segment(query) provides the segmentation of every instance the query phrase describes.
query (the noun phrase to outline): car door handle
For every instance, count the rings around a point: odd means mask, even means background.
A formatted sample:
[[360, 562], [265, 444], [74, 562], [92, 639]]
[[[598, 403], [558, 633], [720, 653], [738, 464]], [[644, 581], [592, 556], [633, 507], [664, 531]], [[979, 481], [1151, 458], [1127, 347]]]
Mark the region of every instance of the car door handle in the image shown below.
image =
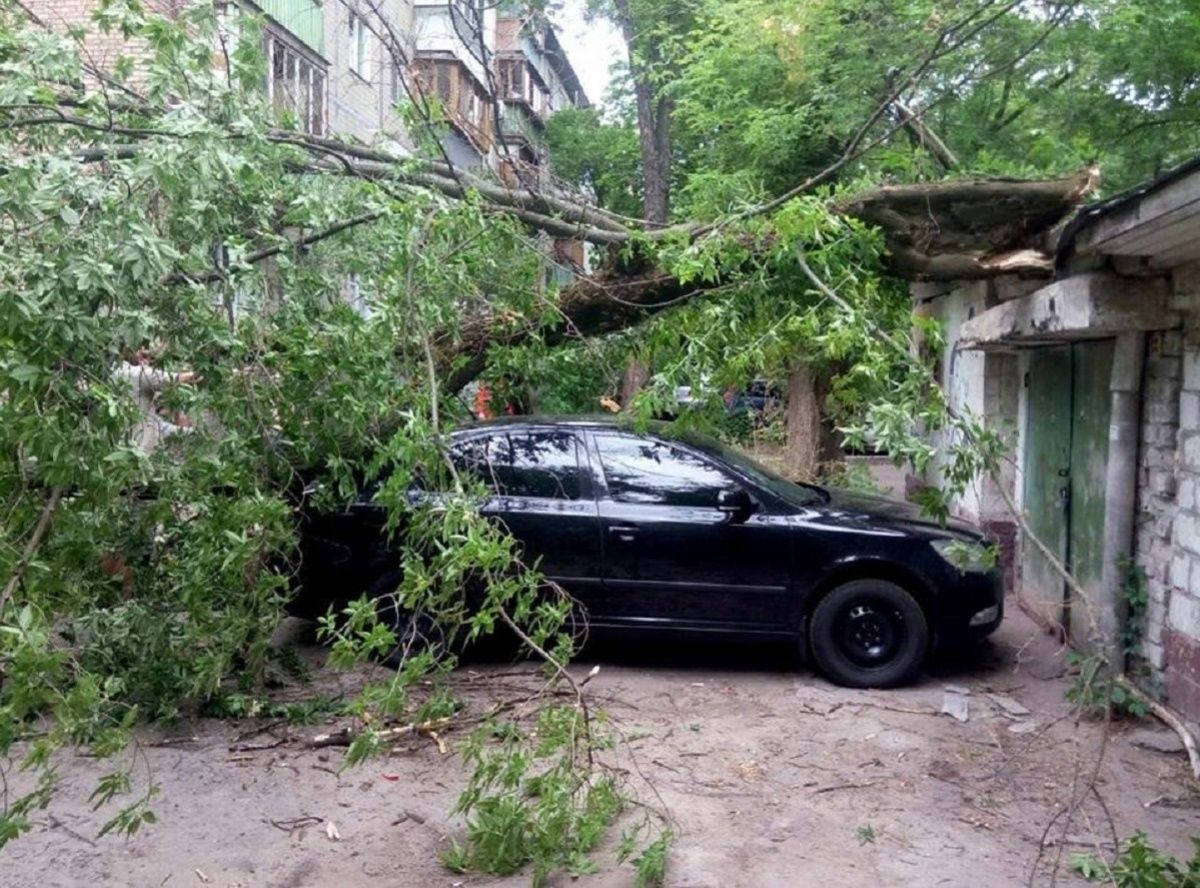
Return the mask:
[[609, 526], [609, 532], [617, 536], [619, 540], [628, 542], [634, 540], [639, 528], [635, 525], [621, 524]]

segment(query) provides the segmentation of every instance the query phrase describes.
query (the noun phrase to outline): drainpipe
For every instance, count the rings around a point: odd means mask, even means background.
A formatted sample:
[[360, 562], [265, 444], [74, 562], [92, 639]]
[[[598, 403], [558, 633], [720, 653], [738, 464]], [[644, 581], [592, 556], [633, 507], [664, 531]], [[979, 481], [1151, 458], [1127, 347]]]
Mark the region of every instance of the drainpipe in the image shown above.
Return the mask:
[[1119, 672], [1124, 670], [1124, 653], [1121, 640], [1121, 631], [1126, 617], [1127, 605], [1123, 591], [1126, 575], [1120, 564], [1131, 555], [1133, 547], [1141, 394], [1146, 334], [1141, 331], [1117, 336], [1110, 382], [1111, 414], [1109, 431], [1103, 549], [1104, 557], [1100, 587], [1096, 604], [1099, 641], [1111, 667]]

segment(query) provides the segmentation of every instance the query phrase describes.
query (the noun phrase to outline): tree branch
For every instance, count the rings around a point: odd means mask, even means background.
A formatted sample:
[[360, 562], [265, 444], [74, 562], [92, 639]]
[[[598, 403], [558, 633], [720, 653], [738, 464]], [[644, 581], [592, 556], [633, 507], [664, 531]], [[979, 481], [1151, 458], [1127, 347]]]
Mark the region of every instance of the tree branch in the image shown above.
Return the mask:
[[8, 602], [21, 582], [24, 573], [48, 531], [51, 520], [61, 500], [63, 490], [63, 486], [56, 486], [51, 489], [48, 499], [41, 512], [37, 523], [4, 589], [0, 594], [0, 615], [2, 615]]

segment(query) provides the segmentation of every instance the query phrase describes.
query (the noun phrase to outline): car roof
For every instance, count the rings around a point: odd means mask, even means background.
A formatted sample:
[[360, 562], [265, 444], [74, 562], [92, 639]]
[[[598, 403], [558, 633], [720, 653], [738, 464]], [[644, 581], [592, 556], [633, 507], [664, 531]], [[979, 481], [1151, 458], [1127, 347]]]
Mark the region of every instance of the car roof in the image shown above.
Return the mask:
[[[634, 431], [635, 420], [627, 415], [600, 414], [558, 415], [542, 414], [500, 416], [493, 419], [477, 421], [464, 425], [455, 430], [456, 434], [495, 428], [530, 426], [547, 427], [593, 428], [611, 428]], [[666, 429], [668, 424], [659, 420], [650, 420], [645, 429], [660, 434]]]

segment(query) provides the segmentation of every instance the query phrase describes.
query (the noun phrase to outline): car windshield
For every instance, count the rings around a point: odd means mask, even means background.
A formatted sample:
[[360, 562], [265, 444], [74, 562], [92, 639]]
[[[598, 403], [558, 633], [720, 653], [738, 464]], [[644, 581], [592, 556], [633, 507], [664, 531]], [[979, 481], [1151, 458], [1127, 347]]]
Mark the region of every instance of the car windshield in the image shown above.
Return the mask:
[[692, 432], [679, 436], [685, 442], [714, 456], [731, 465], [754, 482], [793, 504], [808, 505], [817, 502], [827, 502], [831, 496], [823, 487], [789, 481], [740, 451], [708, 436]]

